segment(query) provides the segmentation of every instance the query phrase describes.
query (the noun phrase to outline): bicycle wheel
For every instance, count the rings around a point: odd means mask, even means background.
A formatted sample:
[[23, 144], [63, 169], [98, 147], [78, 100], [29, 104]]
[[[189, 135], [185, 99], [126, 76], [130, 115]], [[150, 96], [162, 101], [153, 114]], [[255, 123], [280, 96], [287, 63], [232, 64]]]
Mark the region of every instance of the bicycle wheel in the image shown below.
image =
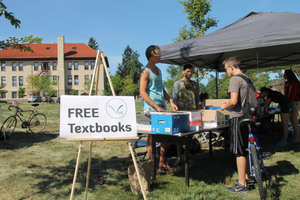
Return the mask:
[[[16, 117], [12, 116], [9, 117], [4, 121], [2, 126], [1, 127], [1, 139], [7, 138], [6, 139], [14, 132], [14, 131], [16, 127], [17, 121]], [[5, 138], [4, 136], [5, 133]]]
[[259, 192], [261, 199], [266, 199], [266, 194], [265, 190], [263, 186], [262, 173], [263, 169], [261, 167], [260, 161], [258, 157], [258, 152], [255, 145], [251, 143], [250, 148], [252, 160], [252, 162], [254, 166], [255, 172], [255, 176], [256, 182], [258, 186]]
[[46, 117], [45, 115], [41, 113], [38, 113], [36, 114], [30, 119], [29, 124], [29, 130], [33, 133], [38, 133], [44, 129], [46, 125], [47, 121]]

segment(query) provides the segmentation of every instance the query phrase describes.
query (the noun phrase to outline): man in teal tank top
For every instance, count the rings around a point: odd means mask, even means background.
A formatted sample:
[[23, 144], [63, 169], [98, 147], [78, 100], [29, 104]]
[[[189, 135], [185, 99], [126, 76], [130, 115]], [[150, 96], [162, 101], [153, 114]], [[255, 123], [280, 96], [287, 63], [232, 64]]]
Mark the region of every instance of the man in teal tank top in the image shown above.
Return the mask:
[[[140, 95], [144, 100], [144, 104], [143, 109], [145, 114], [149, 116], [151, 111], [164, 112], [166, 108], [165, 100], [169, 101], [171, 105], [173, 110], [178, 110], [178, 108], [163, 87], [161, 71], [156, 65], [160, 61], [161, 53], [160, 48], [154, 45], [150, 45], [146, 50], [146, 55], [148, 62], [146, 66], [142, 68], [140, 79]], [[161, 144], [161, 150], [159, 168], [165, 170], [172, 171], [172, 169], [165, 164], [165, 157], [167, 146], [166, 144]], [[152, 136], [153, 135], [149, 134], [147, 140], [147, 153], [152, 161]]]

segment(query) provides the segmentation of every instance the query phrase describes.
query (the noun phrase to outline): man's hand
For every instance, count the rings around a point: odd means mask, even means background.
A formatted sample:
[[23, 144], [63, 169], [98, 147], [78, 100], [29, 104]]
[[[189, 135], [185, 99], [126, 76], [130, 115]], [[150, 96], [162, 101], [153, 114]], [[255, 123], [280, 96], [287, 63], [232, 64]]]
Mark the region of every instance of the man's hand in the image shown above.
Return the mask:
[[177, 105], [172, 101], [174, 100], [170, 100], [170, 101], [173, 111], [177, 111], [178, 109]]
[[227, 106], [228, 102], [224, 102], [221, 106], [221, 110], [225, 110], [226, 108], [226, 104]]

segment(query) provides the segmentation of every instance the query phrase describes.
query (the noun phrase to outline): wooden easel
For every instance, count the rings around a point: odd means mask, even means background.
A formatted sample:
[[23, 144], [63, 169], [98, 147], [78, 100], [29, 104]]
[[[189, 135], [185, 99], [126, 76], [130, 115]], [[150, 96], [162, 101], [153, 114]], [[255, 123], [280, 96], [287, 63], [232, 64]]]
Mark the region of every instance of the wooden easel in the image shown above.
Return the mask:
[[[85, 200], [87, 200], [88, 191], [88, 187], [90, 174], [91, 161], [92, 155], [92, 151], [93, 141], [130, 141], [135, 141], [139, 139], [138, 137], [127, 137], [125, 138], [108, 138], [90, 139], [76, 138], [68, 139], [66, 140], [75, 141], [80, 141], [77, 157], [74, 175], [71, 192], [70, 199], [71, 200], [73, 199], [76, 180], [78, 172], [79, 162], [82, 146], [83, 141], [90, 141], [90, 147], [88, 163], [86, 182], [85, 195]], [[110, 77], [105, 60], [103, 53], [100, 49], [97, 54], [95, 66], [93, 74], [93, 76], [90, 87], [89, 96], [91, 96], [92, 92], [93, 85], [96, 77], [96, 84], [95, 95], [97, 95], [98, 90], [101, 62], [102, 59], [103, 66], [105, 70], [113, 96], [116, 96], [115, 93]], [[129, 142], [128, 143], [129, 149], [131, 154], [135, 169], [137, 173], [138, 179], [144, 199], [146, 200], [146, 193], [142, 183], [139, 168], [137, 164], [137, 161], [132, 147]]]

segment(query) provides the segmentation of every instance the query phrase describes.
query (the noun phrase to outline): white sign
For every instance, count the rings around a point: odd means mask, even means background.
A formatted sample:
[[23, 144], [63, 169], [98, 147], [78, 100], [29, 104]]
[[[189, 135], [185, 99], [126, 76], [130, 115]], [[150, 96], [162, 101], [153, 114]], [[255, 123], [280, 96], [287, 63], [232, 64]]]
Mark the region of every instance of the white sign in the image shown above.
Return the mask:
[[60, 138], [82, 138], [86, 139], [89, 138], [93, 139], [100, 138], [110, 138], [137, 137], [136, 112], [134, 98], [129, 96], [120, 96], [116, 97], [106, 96], [71, 96], [65, 95], [61, 97], [60, 120]]

